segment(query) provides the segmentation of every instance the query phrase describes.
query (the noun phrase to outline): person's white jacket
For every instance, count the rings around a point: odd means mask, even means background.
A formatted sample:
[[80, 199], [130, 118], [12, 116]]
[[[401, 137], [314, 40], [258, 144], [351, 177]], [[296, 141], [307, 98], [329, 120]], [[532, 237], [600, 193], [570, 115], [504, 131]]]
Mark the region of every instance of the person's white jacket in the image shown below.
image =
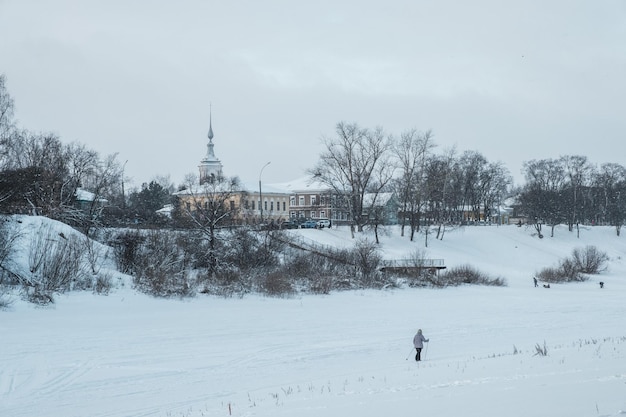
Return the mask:
[[423, 342], [428, 342], [428, 339], [425, 338], [422, 333], [422, 332], [421, 328], [414, 337], [413, 341], [414, 345], [415, 348], [419, 348], [419, 349], [423, 348]]

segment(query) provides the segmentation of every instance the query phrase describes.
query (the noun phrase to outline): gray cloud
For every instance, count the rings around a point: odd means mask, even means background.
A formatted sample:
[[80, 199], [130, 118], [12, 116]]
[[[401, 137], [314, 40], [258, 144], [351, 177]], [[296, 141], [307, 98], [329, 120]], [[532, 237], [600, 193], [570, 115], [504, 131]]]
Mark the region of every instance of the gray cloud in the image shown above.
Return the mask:
[[481, 151], [492, 161], [502, 161], [519, 181], [522, 161], [568, 154], [584, 154], [596, 163], [611, 162], [626, 164], [624, 153], [626, 64], [623, 42], [626, 37], [626, 7], [624, 1], [532, 1], [515, 3], [494, 1], [322, 1], [303, 5], [288, 1], [180, 1], [32, 1], [0, 0], [0, 72], [7, 75], [8, 87], [16, 102], [16, 116], [24, 128], [56, 132], [66, 141], [80, 141], [104, 154], [117, 152], [137, 186], [157, 175], [169, 174], [176, 183], [196, 168], [204, 153], [209, 116], [209, 103], [212, 103], [216, 155], [222, 160], [227, 174], [254, 181], [266, 160], [273, 163], [263, 174], [266, 181], [284, 182], [299, 176], [316, 162], [322, 135], [333, 135], [335, 123], [344, 120], [368, 127], [381, 126], [394, 135], [411, 128], [432, 129], [439, 147]]

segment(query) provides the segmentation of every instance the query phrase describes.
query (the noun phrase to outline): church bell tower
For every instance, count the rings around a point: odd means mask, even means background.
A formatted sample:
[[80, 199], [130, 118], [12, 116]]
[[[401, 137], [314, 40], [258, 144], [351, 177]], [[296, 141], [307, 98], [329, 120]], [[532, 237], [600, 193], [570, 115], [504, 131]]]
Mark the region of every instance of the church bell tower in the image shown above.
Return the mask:
[[212, 124], [212, 113], [210, 108], [210, 121], [209, 125], [207, 151], [206, 156], [201, 161], [199, 168], [199, 180], [200, 184], [204, 183], [223, 176], [222, 171], [222, 164], [219, 159], [215, 156], [214, 151]]

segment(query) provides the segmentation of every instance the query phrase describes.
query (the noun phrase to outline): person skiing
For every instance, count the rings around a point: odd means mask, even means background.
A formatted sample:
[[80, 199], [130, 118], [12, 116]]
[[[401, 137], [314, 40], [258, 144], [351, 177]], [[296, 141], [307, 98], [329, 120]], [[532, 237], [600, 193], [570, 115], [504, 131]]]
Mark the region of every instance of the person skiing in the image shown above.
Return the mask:
[[413, 343], [416, 350], [416, 354], [415, 359], [417, 361], [421, 361], [421, 352], [423, 348], [423, 342], [429, 342], [429, 340], [424, 337], [422, 333], [422, 329], [419, 329], [413, 339]]

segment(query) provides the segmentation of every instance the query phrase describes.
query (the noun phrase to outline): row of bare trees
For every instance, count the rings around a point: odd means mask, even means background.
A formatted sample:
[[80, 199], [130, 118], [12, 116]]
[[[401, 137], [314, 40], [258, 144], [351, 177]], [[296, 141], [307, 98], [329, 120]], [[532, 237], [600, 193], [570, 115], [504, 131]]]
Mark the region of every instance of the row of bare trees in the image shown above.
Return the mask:
[[[433, 226], [438, 239], [442, 238], [447, 224], [461, 224], [467, 220], [494, 219], [506, 196], [517, 196], [517, 215], [526, 218], [535, 225], [540, 237], [543, 223], [553, 227], [559, 224], [567, 224], [570, 231], [579, 231], [579, 224], [606, 224], [614, 226], [618, 235], [626, 219], [626, 167], [616, 163], [592, 164], [585, 156], [567, 155], [554, 159], [532, 160], [524, 164], [525, 185], [515, 190], [511, 190], [512, 180], [509, 172], [501, 162], [490, 162], [478, 151], [465, 151], [459, 154], [452, 150], [437, 153], [432, 131], [420, 132], [414, 129], [403, 132], [398, 138], [384, 132], [382, 128], [368, 129], [355, 124], [337, 123], [335, 136], [322, 138], [324, 149], [317, 164], [309, 173], [329, 187], [339, 196], [344, 196], [338, 203], [350, 213], [351, 229], [353, 233], [369, 226], [377, 230], [376, 197], [383, 192], [393, 192], [398, 200], [402, 236], [408, 227], [410, 240], [414, 240], [416, 232], [423, 231], [427, 240]], [[375, 196], [366, 200], [365, 195]]]
[[[103, 157], [95, 151], [77, 143], [64, 144], [56, 134], [34, 132], [18, 127], [14, 117], [14, 101], [7, 89], [6, 77], [0, 73], [0, 213], [27, 213], [45, 215], [78, 227], [86, 233], [91, 233], [94, 227], [101, 225], [121, 226], [140, 223], [145, 225], [162, 226], [165, 220], [157, 214], [157, 210], [172, 202], [171, 194], [175, 189], [168, 177], [158, 177], [136, 188], [124, 191], [124, 165], [119, 162], [116, 154]], [[90, 192], [81, 196], [80, 189]]]
[[519, 194], [519, 211], [532, 221], [540, 237], [543, 224], [550, 226], [552, 235], [557, 224], [567, 224], [570, 231], [575, 230], [579, 233], [579, 224], [607, 224], [615, 227], [618, 236], [626, 218], [626, 167], [615, 163], [605, 163], [598, 166], [589, 162], [586, 156], [564, 156], [554, 159], [531, 160], [523, 165], [526, 182]]
[[[411, 241], [420, 227], [438, 226], [437, 235], [442, 238], [445, 224], [462, 222], [470, 217], [476, 220], [490, 215], [489, 210], [501, 204], [512, 181], [508, 170], [500, 163], [491, 163], [479, 152], [467, 151], [457, 156], [453, 149], [440, 154], [436, 154], [432, 131], [420, 132], [414, 129], [403, 132], [397, 139], [380, 128], [370, 129], [343, 122], [337, 124], [335, 137], [323, 137], [324, 150], [316, 166], [309, 173], [331, 188], [337, 195], [344, 196], [343, 206], [350, 212], [351, 232], [362, 231], [367, 225], [376, 228], [376, 216], [377, 196], [384, 192], [394, 192], [400, 203], [400, 221], [403, 235], [408, 227]], [[366, 199], [367, 194], [375, 197]]]
[[[408, 130], [395, 137], [380, 128], [364, 128], [355, 123], [337, 123], [335, 135], [322, 138], [324, 149], [310, 174], [334, 191], [336, 204], [349, 212], [352, 233], [371, 227], [376, 231], [382, 217], [378, 212], [381, 193], [393, 192], [398, 200], [401, 230], [413, 241], [417, 232], [423, 229], [427, 238], [434, 226], [437, 238], [442, 238], [447, 224], [458, 224], [464, 221], [491, 218], [509, 191], [511, 176], [502, 163], [489, 161], [478, 151], [456, 152], [453, 148], [439, 153], [431, 131]], [[150, 182], [124, 196], [123, 166], [114, 155], [102, 158], [96, 152], [76, 143], [65, 144], [54, 134], [36, 133], [17, 127], [14, 118], [14, 102], [7, 90], [4, 74], [0, 77], [0, 212], [28, 212], [50, 216], [79, 227], [87, 234], [107, 216], [128, 221], [158, 223], [157, 209], [172, 201], [170, 194], [174, 188], [167, 178]], [[540, 231], [541, 225], [568, 224], [572, 230], [580, 223], [591, 222], [614, 225], [619, 233], [626, 216], [626, 169], [619, 164], [603, 164], [598, 168], [581, 156], [564, 156], [557, 159], [533, 160], [524, 165], [526, 184], [518, 190], [520, 214], [532, 220]], [[239, 205], [231, 207], [233, 195], [243, 193], [237, 178], [217, 178], [194, 189], [190, 180], [185, 188], [204, 197], [195, 199], [199, 207], [177, 207], [177, 214], [187, 213], [192, 226], [205, 231], [210, 241], [214, 241], [215, 229], [231, 222]], [[91, 191], [91, 198], [76, 207], [79, 188]], [[182, 224], [184, 216], [178, 215], [178, 224]]]
[[[6, 77], [0, 74], [0, 210], [4, 212], [27, 212], [51, 217], [79, 227], [87, 234], [97, 224], [107, 203], [119, 193], [122, 169], [114, 155], [102, 158], [94, 151], [76, 143], [64, 144], [56, 135], [48, 133], [37, 133], [24, 129], [18, 128], [13, 118], [14, 103], [6, 88]], [[76, 205], [81, 187], [90, 191], [89, 198], [83, 200], [80, 208]]]

